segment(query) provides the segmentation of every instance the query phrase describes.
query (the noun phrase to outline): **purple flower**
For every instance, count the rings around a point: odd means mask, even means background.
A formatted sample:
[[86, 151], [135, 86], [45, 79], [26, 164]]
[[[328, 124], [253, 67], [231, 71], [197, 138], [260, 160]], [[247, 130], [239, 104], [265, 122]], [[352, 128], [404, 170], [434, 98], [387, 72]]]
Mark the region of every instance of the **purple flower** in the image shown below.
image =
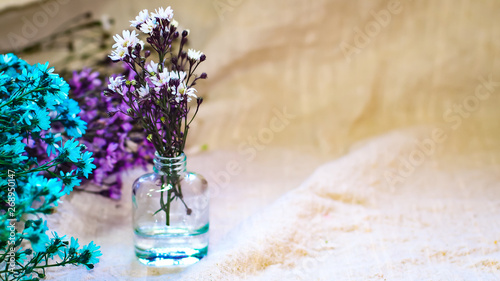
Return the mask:
[[[152, 162], [151, 157], [154, 153], [155, 149], [149, 145], [147, 150], [135, 151], [127, 146], [128, 134], [132, 131], [141, 134], [140, 130], [134, 126], [133, 119], [124, 114], [115, 114], [108, 118], [108, 112], [120, 111], [125, 112], [127, 108], [121, 99], [105, 96], [103, 93], [106, 87], [104, 80], [98, 73], [87, 68], [79, 72], [74, 72], [70, 80], [71, 93], [79, 103], [81, 110], [79, 115], [82, 120], [87, 122], [87, 133], [81, 138], [81, 142], [91, 151], [96, 167], [93, 174], [89, 174], [89, 179], [83, 179], [82, 184], [91, 183], [98, 187], [102, 187], [101, 194], [114, 199], [119, 199], [121, 195], [122, 182], [120, 176], [121, 172], [134, 167], [143, 167]], [[123, 75], [129, 79], [133, 76], [129, 69], [125, 69]], [[145, 138], [135, 140], [139, 147], [144, 147]]]

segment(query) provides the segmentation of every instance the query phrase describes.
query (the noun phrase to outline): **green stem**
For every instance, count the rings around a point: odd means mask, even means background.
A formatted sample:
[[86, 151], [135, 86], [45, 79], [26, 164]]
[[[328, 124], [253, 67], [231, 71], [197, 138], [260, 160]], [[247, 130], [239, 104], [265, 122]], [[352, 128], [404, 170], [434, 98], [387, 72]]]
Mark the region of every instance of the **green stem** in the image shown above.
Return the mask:
[[11, 99], [6, 102], [2, 104], [0, 104], [0, 108], [5, 106], [8, 105], [16, 100], [21, 99], [28, 95], [32, 93], [44, 91], [50, 89], [45, 87], [43, 88], [38, 88], [27, 92], [18, 97], [11, 98]]
[[156, 211], [153, 215], [157, 215], [156, 214], [161, 211], [164, 211], [166, 216], [166, 225], [169, 226], [170, 224], [170, 216], [171, 188], [168, 190], [167, 195], [167, 204], [165, 204], [164, 193], [164, 189], [166, 185], [164, 176], [161, 176], [161, 185], [160, 204], [160, 209]]
[[166, 214], [166, 225], [169, 226], [170, 224], [170, 210], [171, 194], [171, 189], [168, 190], [167, 200], [167, 204], [165, 212]]
[[[69, 264], [73, 264], [77, 261], [73, 259], [59, 263], [49, 264], [38, 266], [31, 267], [34, 269], [36, 268], [37, 269], [50, 267], [63, 266]], [[12, 272], [7, 269], [5, 270], [0, 271], [0, 273], [7, 273]], [[19, 272], [23, 270], [24, 270], [24, 268], [20, 268], [18, 269], [14, 269], [14, 272]], [[35, 263], [36, 264], [40, 263], [39, 262], [39, 261]]]

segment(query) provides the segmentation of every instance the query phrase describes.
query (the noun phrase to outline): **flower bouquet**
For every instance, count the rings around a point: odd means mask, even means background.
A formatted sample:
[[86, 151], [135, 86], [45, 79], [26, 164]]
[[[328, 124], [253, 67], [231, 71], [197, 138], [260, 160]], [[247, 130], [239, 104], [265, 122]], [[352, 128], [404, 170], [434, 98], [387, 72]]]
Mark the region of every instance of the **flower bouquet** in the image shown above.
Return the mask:
[[[151, 265], [184, 265], [193, 263], [206, 255], [208, 244], [208, 195], [207, 182], [202, 176], [192, 173], [186, 172], [186, 160], [184, 150], [190, 125], [194, 119], [203, 100], [197, 96], [195, 86], [199, 79], [207, 79], [207, 74], [195, 75], [197, 68], [207, 57], [202, 53], [192, 49], [184, 50], [188, 41], [189, 30], [178, 32], [178, 24], [173, 18], [173, 10], [168, 7], [158, 9], [151, 13], [144, 9], [130, 24], [145, 35], [150, 49], [146, 49], [137, 32], [125, 30], [121, 35], [114, 36], [115, 42], [110, 58], [115, 62], [124, 62], [134, 75], [132, 79], [128, 79], [123, 76], [111, 77], [107, 94], [121, 97], [126, 105], [111, 112], [111, 116], [119, 112], [137, 121], [144, 129], [147, 135], [147, 139], [155, 147], [154, 173], [142, 176], [134, 183], [133, 190], [134, 223], [136, 254], [141, 262]], [[195, 112], [190, 114], [190, 105], [195, 102]]]
[[84, 265], [89, 269], [93, 268], [101, 253], [93, 243], [80, 248], [78, 240], [73, 238], [69, 241], [53, 232], [50, 239], [46, 233], [49, 229], [43, 215], [53, 214], [61, 197], [69, 193], [80, 184], [82, 178], [87, 178], [94, 168], [92, 154], [76, 140], [85, 133], [86, 124], [78, 115], [80, 110], [76, 101], [68, 98], [69, 85], [45, 64], [31, 65], [11, 54], [0, 56], [0, 166], [0, 252], [0, 280], [35, 280], [45, 277], [45, 268], [70, 264], [77, 265]]

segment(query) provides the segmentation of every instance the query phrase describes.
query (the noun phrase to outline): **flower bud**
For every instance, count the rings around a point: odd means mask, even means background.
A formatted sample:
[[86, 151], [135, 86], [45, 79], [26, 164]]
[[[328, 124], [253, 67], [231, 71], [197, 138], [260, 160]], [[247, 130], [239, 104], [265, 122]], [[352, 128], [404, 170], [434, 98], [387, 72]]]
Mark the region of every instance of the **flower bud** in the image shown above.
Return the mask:
[[204, 54], [203, 53], [200, 57], [200, 62], [202, 62], [206, 60], [206, 55]]
[[182, 37], [187, 37], [189, 34], [189, 30], [184, 30], [182, 33]]
[[150, 134], [147, 136], [147, 140], [150, 142], [152, 142], [152, 136], [153, 138], [152, 134]]
[[148, 58], [150, 56], [151, 52], [148, 50], [146, 50], [145, 53], [145, 58]]
[[207, 79], [207, 73], [203, 72], [200, 76], [200, 79]]

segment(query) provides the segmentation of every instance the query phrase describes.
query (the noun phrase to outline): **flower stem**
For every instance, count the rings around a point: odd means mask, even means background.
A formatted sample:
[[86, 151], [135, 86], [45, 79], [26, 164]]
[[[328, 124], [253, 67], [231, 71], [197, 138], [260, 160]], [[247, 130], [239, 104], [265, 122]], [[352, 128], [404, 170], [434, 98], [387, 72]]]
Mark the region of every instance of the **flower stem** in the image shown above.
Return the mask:
[[166, 214], [166, 225], [169, 226], [170, 224], [170, 210], [171, 194], [171, 189], [168, 190], [167, 199], [167, 204], [165, 212]]

